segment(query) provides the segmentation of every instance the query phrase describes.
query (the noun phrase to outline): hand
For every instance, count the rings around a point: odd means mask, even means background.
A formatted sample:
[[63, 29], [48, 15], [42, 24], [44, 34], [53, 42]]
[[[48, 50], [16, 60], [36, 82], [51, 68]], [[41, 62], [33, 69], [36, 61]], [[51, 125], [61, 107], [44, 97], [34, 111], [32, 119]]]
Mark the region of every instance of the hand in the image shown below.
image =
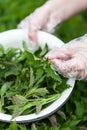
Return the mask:
[[37, 41], [37, 32], [38, 30], [42, 30], [50, 33], [54, 31], [54, 30], [57, 25], [70, 17], [75, 14], [86, 9], [87, 9], [87, 0], [82, 0], [84, 1], [80, 0], [48, 0], [44, 5], [39, 8], [36, 9], [33, 13], [28, 16], [23, 20], [22, 20], [18, 26], [18, 28], [25, 28], [29, 29], [29, 37], [33, 43], [36, 43]]
[[23, 20], [22, 20], [18, 26], [18, 28], [26, 28], [28, 29], [29, 27], [29, 37], [33, 43], [36, 43], [37, 41], [37, 31], [40, 30], [41, 30], [52, 33], [54, 30], [54, 29], [57, 25], [57, 24], [61, 22], [61, 20], [56, 17], [56, 15], [57, 11], [51, 8], [54, 3], [55, 6], [55, 2], [54, 1], [50, 2], [52, 1], [49, 1], [42, 6], [41, 7], [36, 9], [33, 13], [28, 16]]
[[46, 56], [56, 68], [59, 73], [66, 77], [70, 78], [83, 79], [87, 80], [87, 35], [84, 36], [79, 38], [78, 38], [62, 46], [62, 47], [55, 50], [47, 54]]

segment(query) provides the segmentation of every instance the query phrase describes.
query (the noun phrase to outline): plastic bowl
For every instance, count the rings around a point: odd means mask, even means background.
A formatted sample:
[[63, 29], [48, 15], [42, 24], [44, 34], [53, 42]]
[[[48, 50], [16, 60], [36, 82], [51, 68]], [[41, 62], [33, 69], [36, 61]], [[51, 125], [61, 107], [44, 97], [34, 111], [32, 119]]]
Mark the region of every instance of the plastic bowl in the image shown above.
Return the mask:
[[[12, 120], [11, 119], [11, 115], [2, 113], [0, 113], [0, 121], [6, 122], [11, 123], [9, 122], [16, 121], [18, 123], [22, 123], [33, 122], [39, 120], [40, 120], [47, 117], [51, 115], [63, 106], [69, 98], [71, 94], [74, 87], [75, 81], [75, 79], [68, 79], [67, 84], [68, 84], [72, 87], [70, 87], [64, 91], [62, 93], [60, 97], [61, 98], [59, 98], [46, 108], [42, 110], [41, 111], [39, 114], [35, 114], [35, 113], [27, 115], [19, 116]], [[24, 41], [26, 42], [28, 46], [31, 51], [35, 51], [35, 48], [32, 48], [32, 44], [31, 46], [28, 36], [28, 30], [16, 29], [15, 30], [11, 30], [0, 33], [0, 44], [4, 44], [2, 45], [6, 48], [10, 47], [21, 48], [22, 48], [22, 42]], [[39, 45], [42, 49], [44, 47], [46, 43], [48, 44], [49, 50], [53, 49], [57, 47], [59, 47], [64, 44], [61, 40], [54, 36], [45, 32], [39, 31], [37, 36], [38, 38], [38, 44], [37, 48]]]

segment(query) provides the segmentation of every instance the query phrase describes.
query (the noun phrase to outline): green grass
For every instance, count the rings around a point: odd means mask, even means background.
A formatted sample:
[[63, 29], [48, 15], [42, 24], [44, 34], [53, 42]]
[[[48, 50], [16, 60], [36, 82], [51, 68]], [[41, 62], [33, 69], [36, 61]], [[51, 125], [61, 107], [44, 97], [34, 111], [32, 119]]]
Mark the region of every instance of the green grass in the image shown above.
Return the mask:
[[[37, 123], [24, 125], [20, 124], [16, 124], [15, 122], [11, 124], [0, 122], [0, 130], [87, 130], [87, 82], [83, 81], [77, 81], [73, 92], [70, 99], [68, 101], [60, 110], [60, 112], [57, 112], [55, 113], [53, 118], [51, 118], [52, 123], [51, 124], [48, 118], [44, 120], [36, 122]], [[46, 0], [33, 0], [35, 1], [29, 0], [13, 0], [15, 1], [9, 0], [0, 0], [0, 32], [11, 29], [16, 28], [18, 23], [26, 16], [29, 14], [36, 8], [43, 4]], [[87, 31], [87, 12], [85, 12], [71, 18], [60, 25], [56, 30], [54, 34], [55, 35], [60, 38], [65, 42], [67, 42], [72, 39], [80, 36], [85, 34]]]

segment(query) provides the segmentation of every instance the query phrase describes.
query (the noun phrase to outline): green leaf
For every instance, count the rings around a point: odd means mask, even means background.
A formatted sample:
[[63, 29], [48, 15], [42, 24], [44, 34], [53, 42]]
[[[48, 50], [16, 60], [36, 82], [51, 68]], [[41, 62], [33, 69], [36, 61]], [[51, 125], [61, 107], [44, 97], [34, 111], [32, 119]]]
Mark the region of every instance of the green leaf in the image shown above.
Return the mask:
[[18, 106], [22, 106], [28, 102], [28, 100], [23, 96], [19, 95], [15, 95], [14, 97], [13, 95], [13, 100], [14, 100], [16, 105]]
[[[2, 107], [4, 105], [5, 110], [8, 114], [8, 110], [11, 114], [12, 112], [12, 119], [15, 117], [28, 112], [35, 112], [35, 106], [36, 108], [36, 112], [38, 113], [44, 105], [48, 104], [52, 102], [58, 98], [60, 94], [59, 93], [58, 84], [59, 86], [60, 82], [64, 83], [63, 82], [60, 77], [55, 71], [52, 67], [50, 62], [45, 58], [43, 56], [48, 50], [47, 44], [45, 47], [42, 52], [38, 50], [38, 52], [37, 56], [33, 53], [30, 52], [25, 42], [23, 45], [24, 50], [8, 48], [5, 52], [4, 57], [0, 60], [0, 64], [5, 66], [1, 66], [1, 76], [0, 82], [3, 87], [2, 87], [0, 92], [1, 96], [1, 103]], [[11, 83], [10, 87], [3, 86], [3, 82], [5, 85], [7, 82], [7, 80], [10, 85]], [[8, 102], [4, 102], [4, 98], [6, 101]], [[36, 105], [36, 100], [38, 101]], [[57, 93], [58, 95], [55, 94]]]
[[40, 96], [45, 97], [47, 93], [48, 95], [49, 91], [48, 92], [47, 88], [43, 87], [45, 88], [37, 88], [35, 92], [35, 94]]
[[0, 113], [2, 110], [2, 104], [0, 99]]
[[[9, 62], [10, 59], [10, 61], [14, 61], [16, 57], [17, 53], [18, 55], [19, 49], [15, 48], [7, 48], [5, 51], [6, 58]], [[14, 57], [14, 58], [13, 59], [13, 57]]]
[[45, 70], [46, 72], [47, 77], [51, 77], [52, 78], [56, 81], [59, 81], [61, 84], [62, 81], [58, 73], [56, 73], [54, 69], [53, 69], [51, 65]]
[[67, 120], [66, 121], [63, 125], [64, 129], [65, 128], [69, 126], [71, 128], [73, 128], [77, 126], [81, 121], [82, 120], [74, 119], [73, 120], [70, 118]]
[[18, 128], [16, 122], [12, 122], [9, 127], [8, 130], [18, 130]]
[[27, 130], [26, 126], [21, 124], [19, 124], [18, 127], [20, 130]]
[[36, 72], [36, 80], [39, 80], [42, 76], [44, 72], [43, 68], [41, 67], [37, 69]]
[[31, 130], [37, 130], [36, 124], [34, 123], [32, 123], [31, 126]]
[[3, 107], [4, 104], [4, 96], [6, 93], [6, 92], [9, 88], [11, 84], [7, 82], [6, 84], [5, 82], [1, 88], [0, 92], [1, 98], [1, 103]]
[[55, 115], [53, 115], [47, 118], [50, 120], [50, 121], [53, 127], [53, 128], [57, 128], [57, 120]]
[[82, 118], [85, 111], [84, 103], [82, 102], [75, 101], [76, 108], [75, 112], [77, 116], [77, 117]]
[[7, 78], [9, 76], [16, 76], [20, 73], [19, 72], [18, 68], [13, 68], [15, 67], [11, 68], [9, 69], [11, 70], [6, 71], [4, 77]]
[[0, 43], [0, 57], [4, 55], [4, 48]]
[[5, 82], [1, 88], [0, 93], [1, 97], [4, 95], [9, 87], [10, 84], [7, 82], [6, 84]]
[[38, 100], [38, 99], [34, 102], [36, 102], [36, 114], [37, 114], [41, 111], [42, 107], [42, 106]]
[[23, 47], [24, 51], [29, 51], [27, 44], [26, 44], [24, 40], [22, 44], [23, 44]]
[[48, 52], [48, 48], [47, 43], [44, 48], [42, 50], [40, 54], [40, 57], [46, 56], [44, 55]]
[[29, 83], [29, 87], [33, 87], [34, 81], [35, 80], [34, 77], [34, 72], [31, 66], [30, 69], [30, 78]]

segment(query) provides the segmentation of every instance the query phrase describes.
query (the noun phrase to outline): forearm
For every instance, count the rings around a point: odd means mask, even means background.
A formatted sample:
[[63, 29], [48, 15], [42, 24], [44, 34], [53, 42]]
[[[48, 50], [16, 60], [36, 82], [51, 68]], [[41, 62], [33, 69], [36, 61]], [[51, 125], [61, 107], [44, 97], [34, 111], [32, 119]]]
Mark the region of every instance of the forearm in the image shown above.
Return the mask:
[[50, 5], [49, 8], [50, 6], [50, 13], [53, 14], [54, 17], [56, 17], [56, 19], [60, 19], [61, 21], [61, 22], [69, 18], [74, 15], [87, 9], [87, 0], [48, 0], [45, 6]]

